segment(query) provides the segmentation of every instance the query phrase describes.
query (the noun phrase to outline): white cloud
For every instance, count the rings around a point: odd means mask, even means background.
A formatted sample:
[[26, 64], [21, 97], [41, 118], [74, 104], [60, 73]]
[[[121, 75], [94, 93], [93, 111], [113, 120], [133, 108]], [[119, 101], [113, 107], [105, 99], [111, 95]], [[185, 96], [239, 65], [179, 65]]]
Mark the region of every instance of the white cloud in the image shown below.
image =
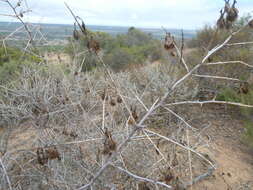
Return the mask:
[[[153, 27], [159, 27], [163, 26], [171, 28], [188, 28], [193, 29], [198, 28], [207, 23], [214, 23], [218, 16], [219, 10], [224, 4], [224, 0], [143, 0], [65, 0], [75, 13], [84, 19], [87, 24], [106, 25], [117, 25]], [[72, 23], [73, 19], [64, 5], [64, 0], [27, 0], [29, 7], [34, 11], [26, 18], [32, 22], [59, 23]], [[253, 0], [240, 0], [238, 5], [242, 14], [253, 10]], [[0, 10], [4, 7], [5, 12], [7, 11], [2, 2], [0, 4]], [[4, 18], [0, 18], [0, 20], [4, 20]]]

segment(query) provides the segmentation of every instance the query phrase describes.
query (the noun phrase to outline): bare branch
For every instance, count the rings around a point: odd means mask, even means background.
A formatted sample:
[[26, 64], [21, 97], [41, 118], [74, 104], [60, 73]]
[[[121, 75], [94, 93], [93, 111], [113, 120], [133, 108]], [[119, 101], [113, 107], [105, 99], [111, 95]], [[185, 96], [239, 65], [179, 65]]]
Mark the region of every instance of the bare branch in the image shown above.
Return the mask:
[[251, 65], [247, 63], [246, 63], [243, 61], [227, 61], [223, 62], [220, 62], [206, 63], [203, 65], [209, 65], [207, 66], [212, 65], [218, 65], [229, 64], [238, 63], [246, 66], [250, 68], [253, 68], [253, 65]]
[[120, 167], [116, 166], [112, 164], [111, 164], [112, 166], [123, 172], [136, 179], [140, 181], [144, 181], [149, 182], [153, 184], [163, 186], [169, 189], [172, 189], [172, 186], [166, 184], [159, 181], [157, 181], [150, 179], [142, 177], [132, 173], [131, 172]]
[[4, 173], [6, 177], [7, 182], [10, 190], [12, 190], [12, 188], [10, 180], [4, 165], [0, 156], [0, 164]]
[[207, 78], [218, 79], [227, 80], [241, 82], [241, 80], [235, 78], [231, 78], [218, 76], [203, 75], [192, 74], [194, 75], [192, 76], [203, 78]]
[[186, 104], [200, 104], [202, 106], [204, 104], [222, 104], [233, 105], [242, 107], [253, 108], [253, 105], [249, 105], [245, 104], [232, 102], [222, 101], [211, 100], [209, 101], [188, 101], [178, 102], [174, 103], [166, 104], [166, 106], [181, 105]]

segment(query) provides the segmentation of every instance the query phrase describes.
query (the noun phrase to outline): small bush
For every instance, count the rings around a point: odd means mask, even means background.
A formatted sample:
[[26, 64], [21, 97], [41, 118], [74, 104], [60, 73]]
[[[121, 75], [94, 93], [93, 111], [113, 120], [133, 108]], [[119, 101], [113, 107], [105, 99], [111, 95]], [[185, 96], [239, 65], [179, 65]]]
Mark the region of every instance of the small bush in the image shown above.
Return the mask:
[[[236, 102], [244, 104], [253, 105], [253, 85], [252, 83], [249, 87], [249, 92], [246, 94], [240, 93], [239, 94], [237, 89], [227, 88], [220, 92], [218, 96], [217, 95], [217, 100], [223, 101]], [[244, 124], [245, 130], [244, 139], [249, 145], [253, 147], [253, 117], [252, 119], [253, 112], [253, 108], [244, 108], [242, 107], [239, 111], [241, 115], [242, 115], [244, 120]]]
[[[94, 36], [95, 40], [99, 42], [101, 49], [102, 49], [101, 54], [106, 65], [110, 66], [113, 70], [118, 71], [127, 68], [127, 66], [139, 64], [144, 64], [147, 60], [152, 62], [163, 58], [163, 53], [162, 55], [163, 50], [159, 41], [153, 38], [152, 36], [132, 27], [131, 27], [126, 34], [120, 34], [116, 36], [112, 36], [109, 34], [102, 32], [93, 32], [89, 31], [88, 33]], [[80, 40], [75, 42], [73, 47], [73, 39], [69, 39], [70, 41], [65, 50], [68, 53], [73, 57], [77, 54], [83, 52], [87, 49], [86, 44], [87, 46], [88, 41], [86, 37], [82, 36]], [[91, 59], [85, 59], [83, 71], [88, 71], [100, 65], [93, 55]], [[79, 56], [79, 62], [85, 58], [90, 56], [82, 55], [84, 56]]]

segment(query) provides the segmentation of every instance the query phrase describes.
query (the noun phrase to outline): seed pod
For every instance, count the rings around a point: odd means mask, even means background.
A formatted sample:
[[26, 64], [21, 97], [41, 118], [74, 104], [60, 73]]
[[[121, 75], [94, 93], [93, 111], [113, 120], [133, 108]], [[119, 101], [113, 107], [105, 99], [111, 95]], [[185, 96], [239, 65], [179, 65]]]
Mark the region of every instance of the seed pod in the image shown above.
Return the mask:
[[96, 53], [96, 54], [100, 51], [100, 47], [99, 43], [95, 40], [94, 41], [93, 36], [91, 36], [91, 37], [87, 44], [87, 49], [88, 47], [89, 51], [92, 51]]
[[47, 163], [48, 161], [48, 157], [47, 157], [44, 149], [40, 147], [38, 148], [37, 149], [37, 159], [39, 164], [43, 165]]
[[169, 54], [171, 54], [171, 56], [176, 57], [176, 53], [173, 51]]
[[165, 37], [164, 47], [166, 50], [170, 50], [174, 48], [175, 47], [174, 42], [174, 37], [170, 35], [172, 34], [168, 33], [167, 33]]
[[117, 103], [122, 103], [123, 100], [122, 99], [119, 95], [117, 98]]
[[69, 135], [69, 136], [74, 138], [74, 139], [78, 137], [78, 135], [75, 131], [71, 131]]
[[226, 24], [225, 21], [224, 17], [225, 11], [223, 12], [221, 8], [220, 13], [220, 17], [217, 21], [217, 25], [218, 29], [224, 29]]
[[86, 29], [85, 23], [82, 21], [82, 23], [81, 27], [82, 33], [86, 35], [87, 34]]
[[61, 160], [60, 154], [55, 146], [47, 148], [40, 148], [42, 147], [37, 148], [37, 159], [39, 164], [43, 165], [47, 163], [49, 161], [47, 160], [52, 160], [56, 159]]
[[174, 178], [174, 176], [172, 172], [170, 167], [168, 167], [168, 169], [164, 172], [159, 169], [162, 175], [163, 175], [161, 179], [160, 180], [165, 182], [166, 184], [170, 184], [171, 182]]
[[228, 10], [226, 18], [227, 21], [233, 22], [238, 18], [238, 14], [239, 12], [237, 8], [235, 8], [235, 4], [238, 2], [235, 0], [234, 1], [232, 7]]
[[109, 132], [107, 128], [106, 128], [104, 133], [105, 137], [104, 142], [104, 147], [103, 154], [106, 154], [111, 155], [112, 152], [116, 150], [117, 146], [116, 142], [113, 140], [110, 130]]
[[20, 17], [22, 18], [24, 16], [22, 12], [20, 12]]
[[46, 154], [49, 160], [53, 160], [56, 159], [61, 160], [60, 154], [55, 146], [54, 146], [52, 147], [51, 147], [47, 149], [46, 150]]
[[134, 125], [137, 121], [139, 117], [138, 116], [136, 109], [136, 106], [134, 109], [131, 105], [130, 111], [131, 109], [131, 116], [128, 122], [129, 125]]
[[249, 20], [248, 26], [251, 28], [253, 28], [253, 18], [250, 22]]
[[110, 104], [111, 106], [115, 106], [116, 105], [116, 101], [113, 99], [111, 99]]
[[17, 7], [21, 6], [21, 2], [20, 1], [17, 3]]
[[73, 37], [75, 40], [79, 40], [79, 34], [76, 28], [76, 24], [74, 24]]
[[237, 93], [241, 94], [239, 93], [248, 94], [249, 90], [249, 83], [248, 82], [244, 82], [240, 84], [239, 92]]

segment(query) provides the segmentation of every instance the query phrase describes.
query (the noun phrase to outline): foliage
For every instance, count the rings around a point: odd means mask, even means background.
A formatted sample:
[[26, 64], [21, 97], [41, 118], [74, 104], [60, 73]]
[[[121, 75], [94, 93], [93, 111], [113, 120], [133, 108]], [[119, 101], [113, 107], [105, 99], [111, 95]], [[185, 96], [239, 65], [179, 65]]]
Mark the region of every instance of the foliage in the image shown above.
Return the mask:
[[16, 78], [20, 70], [22, 69], [23, 65], [24, 65], [30, 62], [38, 62], [42, 61], [38, 58], [36, 56], [23, 54], [24, 53], [20, 50], [16, 48], [7, 47], [6, 49], [4, 48], [0, 48], [0, 82], [1, 84], [9, 82]]
[[[153, 38], [153, 36], [145, 33], [131, 26], [126, 34], [120, 34], [116, 36], [113, 36], [107, 33], [101, 32], [94, 32], [88, 31], [88, 35], [93, 35], [95, 39], [99, 42], [102, 51], [101, 55], [102, 55], [106, 65], [117, 71], [127, 68], [131, 64], [142, 64], [148, 61], [153, 61], [158, 60], [162, 58], [162, 48], [159, 41]], [[82, 36], [78, 42], [74, 42], [72, 38], [69, 39], [69, 43], [65, 50], [68, 53], [74, 58], [74, 55], [87, 50], [86, 45], [88, 41], [86, 37]], [[99, 65], [98, 61], [94, 59], [94, 56], [89, 56], [85, 55], [81, 56], [80, 55], [79, 60], [85, 60], [84, 64], [84, 71], [89, 70]]]

